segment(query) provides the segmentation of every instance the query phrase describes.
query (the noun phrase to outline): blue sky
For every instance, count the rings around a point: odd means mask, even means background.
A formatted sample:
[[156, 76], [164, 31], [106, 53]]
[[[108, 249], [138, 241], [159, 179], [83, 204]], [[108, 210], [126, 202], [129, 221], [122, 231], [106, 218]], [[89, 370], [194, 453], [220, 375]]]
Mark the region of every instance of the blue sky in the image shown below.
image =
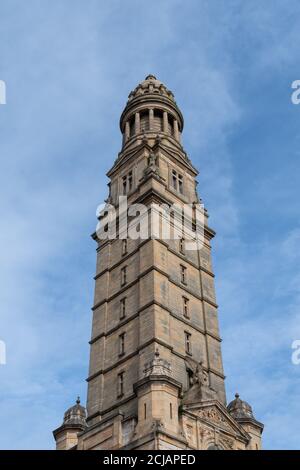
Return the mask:
[[118, 121], [129, 92], [149, 73], [153, 73], [173, 91], [185, 118], [183, 144], [194, 164], [199, 170], [199, 192], [210, 213], [210, 224], [218, 232], [213, 247], [228, 401], [236, 391], [253, 406], [256, 417], [265, 423], [264, 448], [300, 448], [300, 403], [299, 399], [300, 367], [291, 363], [291, 342], [300, 338], [300, 291], [299, 256], [300, 228], [299, 178], [300, 162], [299, 140], [300, 107], [291, 103], [291, 83], [300, 77], [299, 19], [300, 5], [297, 1], [221, 1], [209, 0], [95, 1], [2, 0], [0, 6], [0, 77], [7, 85], [7, 104], [0, 107], [0, 148], [1, 166], [0, 295], [1, 301], [0, 338], [7, 344], [7, 365], [0, 367], [0, 448], [42, 449], [54, 447], [51, 430], [61, 423], [63, 412], [79, 395], [85, 400], [95, 261], [95, 245], [89, 235], [94, 231], [96, 206], [106, 197], [106, 173], [120, 150], [121, 140]]

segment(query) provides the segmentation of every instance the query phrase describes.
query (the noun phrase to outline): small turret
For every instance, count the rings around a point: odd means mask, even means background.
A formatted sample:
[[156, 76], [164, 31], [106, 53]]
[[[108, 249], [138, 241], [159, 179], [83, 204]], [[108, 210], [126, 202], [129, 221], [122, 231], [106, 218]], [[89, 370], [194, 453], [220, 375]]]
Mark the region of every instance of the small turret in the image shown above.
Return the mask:
[[86, 411], [84, 407], [80, 405], [80, 398], [78, 397], [75, 404], [67, 410], [64, 414], [64, 418], [63, 423], [60, 427], [53, 431], [53, 434], [56, 441], [56, 450], [67, 450], [77, 445], [78, 439], [77, 435], [86, 428]]
[[163, 432], [167, 432], [175, 435], [179, 435], [178, 409], [181, 392], [181, 384], [172, 377], [172, 370], [169, 362], [161, 357], [158, 349], [156, 349], [153, 359], [144, 366], [144, 377], [133, 385], [138, 398], [138, 424], [136, 430], [137, 434], [141, 436], [153, 431], [156, 433]]
[[264, 427], [263, 424], [256, 420], [253, 414], [252, 408], [249, 403], [240, 399], [239, 393], [236, 393], [233, 401], [228, 404], [227, 409], [229, 413], [243, 428], [246, 432], [250, 435], [251, 439], [246, 449], [253, 450], [261, 450], [261, 436]]

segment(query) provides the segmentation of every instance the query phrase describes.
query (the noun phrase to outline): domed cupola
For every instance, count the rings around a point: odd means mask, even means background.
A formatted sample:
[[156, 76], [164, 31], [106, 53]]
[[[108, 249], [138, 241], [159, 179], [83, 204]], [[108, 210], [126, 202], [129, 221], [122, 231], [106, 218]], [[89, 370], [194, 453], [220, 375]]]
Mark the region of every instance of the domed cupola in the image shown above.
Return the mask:
[[179, 143], [184, 123], [182, 114], [177, 105], [172, 92], [160, 81], [153, 75], [148, 75], [129, 95], [127, 103], [120, 119], [120, 128], [123, 135], [123, 145], [144, 134], [150, 137], [160, 134], [173, 139]]
[[257, 450], [261, 448], [261, 435], [263, 431], [264, 425], [258, 421], [256, 419], [253, 414], [252, 408], [248, 402], [241, 400], [238, 393], [235, 394], [235, 399], [228, 404], [227, 409], [232, 418], [239, 424], [243, 427], [244, 430], [248, 433], [251, 438], [247, 446], [247, 449], [251, 450]]
[[252, 408], [248, 402], [241, 400], [238, 393], [235, 394], [235, 399], [228, 404], [227, 409], [230, 414], [233, 418], [237, 420], [242, 419], [250, 419], [255, 420], [253, 413]]
[[64, 413], [64, 417], [62, 425], [58, 428], [53, 431], [54, 438], [55, 438], [58, 450], [66, 450], [71, 448], [75, 448], [78, 442], [78, 433], [82, 432], [87, 428], [86, 417], [86, 409], [80, 405], [80, 400], [78, 396], [75, 404], [71, 407]]
[[79, 425], [85, 427], [86, 425], [86, 412], [85, 408], [81, 405], [80, 404], [80, 398], [78, 397], [75, 404], [71, 407], [64, 413], [64, 417], [63, 424], [66, 425]]

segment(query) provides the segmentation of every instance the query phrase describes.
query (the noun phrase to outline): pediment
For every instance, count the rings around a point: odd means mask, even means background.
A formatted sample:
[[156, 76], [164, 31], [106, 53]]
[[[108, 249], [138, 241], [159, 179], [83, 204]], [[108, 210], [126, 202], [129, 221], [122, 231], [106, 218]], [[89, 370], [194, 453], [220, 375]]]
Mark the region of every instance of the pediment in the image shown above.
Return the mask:
[[249, 439], [249, 435], [230, 415], [226, 409], [221, 403], [216, 400], [210, 400], [212, 401], [203, 402], [198, 404], [184, 405], [182, 410], [184, 415], [185, 410], [189, 415], [192, 415], [207, 424], [213, 425], [215, 427], [220, 429], [234, 434], [244, 439]]

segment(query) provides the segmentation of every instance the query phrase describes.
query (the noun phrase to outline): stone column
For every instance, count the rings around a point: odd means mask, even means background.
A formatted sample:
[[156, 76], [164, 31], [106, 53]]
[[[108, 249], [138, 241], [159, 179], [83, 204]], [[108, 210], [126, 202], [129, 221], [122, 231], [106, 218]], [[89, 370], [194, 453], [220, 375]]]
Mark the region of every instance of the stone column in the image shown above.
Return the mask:
[[174, 136], [177, 141], [179, 141], [179, 137], [178, 122], [175, 118], [174, 120], [173, 127], [174, 132]]
[[140, 113], [138, 112], [136, 113], [135, 114], [135, 133], [136, 135], [140, 133]]
[[130, 135], [130, 126], [129, 121], [126, 121], [125, 126], [125, 142], [129, 139]]
[[168, 114], [165, 110], [163, 113], [163, 131], [164, 133], [168, 133]]
[[151, 107], [151, 109], [149, 109], [149, 129], [150, 131], [153, 130], [153, 125], [154, 115], [154, 111]]

